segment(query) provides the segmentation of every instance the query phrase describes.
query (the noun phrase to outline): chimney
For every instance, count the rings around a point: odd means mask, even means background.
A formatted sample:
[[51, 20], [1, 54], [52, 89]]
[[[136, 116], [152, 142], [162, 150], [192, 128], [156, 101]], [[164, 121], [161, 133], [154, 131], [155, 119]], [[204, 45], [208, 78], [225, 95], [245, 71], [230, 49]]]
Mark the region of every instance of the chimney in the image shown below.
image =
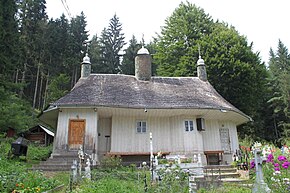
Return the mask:
[[151, 78], [151, 57], [148, 50], [142, 46], [142, 47], [137, 53], [137, 55], [135, 59], [135, 75], [138, 80], [149, 81]]
[[199, 79], [203, 81], [207, 81], [207, 76], [206, 69], [204, 61], [201, 57], [202, 56], [199, 56], [199, 60], [197, 62], [197, 74]]
[[84, 56], [81, 68], [81, 78], [86, 78], [90, 75], [91, 71], [91, 67], [90, 58], [88, 57], [88, 53], [86, 53], [85, 58]]

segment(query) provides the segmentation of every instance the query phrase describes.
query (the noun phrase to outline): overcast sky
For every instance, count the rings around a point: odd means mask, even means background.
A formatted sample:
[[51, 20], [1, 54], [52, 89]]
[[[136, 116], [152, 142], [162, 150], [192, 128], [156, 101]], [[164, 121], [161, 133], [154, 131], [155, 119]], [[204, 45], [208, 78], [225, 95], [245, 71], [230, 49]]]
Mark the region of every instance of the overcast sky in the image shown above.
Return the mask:
[[[144, 34], [145, 43], [149, 43], [152, 38], [155, 34], [160, 32], [160, 27], [164, 25], [165, 19], [170, 16], [183, 0], [92, 0], [46, 0], [47, 4], [47, 12], [49, 17], [55, 19], [60, 17], [63, 12], [68, 18], [69, 16], [62, 2], [66, 3], [70, 13], [73, 17], [80, 14], [82, 10], [86, 16], [87, 24], [87, 28], [91, 37], [96, 34], [99, 36], [102, 30], [109, 25], [109, 21], [115, 13], [119, 18], [123, 28], [127, 41], [132, 38], [133, 33], [140, 42], [143, 34]], [[259, 52], [263, 62], [268, 62], [270, 47], [276, 49], [279, 38], [290, 50], [290, 28], [289, 24], [290, 14], [290, 0], [198, 0], [187, 0], [190, 2], [204, 9], [214, 19], [218, 19], [227, 23], [235, 27], [240, 34], [246, 36], [249, 43], [254, 42], [254, 51]]]

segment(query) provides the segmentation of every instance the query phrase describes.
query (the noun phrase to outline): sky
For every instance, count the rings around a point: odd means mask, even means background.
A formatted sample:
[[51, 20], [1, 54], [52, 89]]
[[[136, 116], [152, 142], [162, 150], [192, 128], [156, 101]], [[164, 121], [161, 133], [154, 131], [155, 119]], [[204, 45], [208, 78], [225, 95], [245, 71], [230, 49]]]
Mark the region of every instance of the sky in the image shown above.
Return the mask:
[[[138, 41], [141, 41], [143, 33], [144, 35], [145, 43], [149, 43], [157, 33], [161, 33], [161, 27], [164, 26], [166, 18], [170, 17], [179, 4], [186, 1], [182, 0], [91, 0], [46, 0], [47, 4], [47, 13], [50, 18], [58, 18], [64, 13], [69, 19], [69, 14], [73, 17], [80, 14], [82, 10], [86, 17], [87, 23], [87, 27], [90, 37], [97, 34], [99, 37], [102, 30], [108, 27], [110, 20], [115, 14], [119, 17], [127, 43], [134, 34]], [[276, 50], [279, 38], [283, 42], [288, 49], [290, 49], [290, 27], [289, 25], [290, 13], [289, 9], [290, 5], [290, 0], [199, 0], [187, 0], [191, 3], [201, 8], [215, 20], [223, 21], [233, 26], [241, 35], [246, 36], [248, 43], [253, 42], [253, 52], [259, 52], [262, 60], [267, 64], [269, 57], [269, 52], [270, 48]], [[68, 7], [66, 9], [62, 2]]]

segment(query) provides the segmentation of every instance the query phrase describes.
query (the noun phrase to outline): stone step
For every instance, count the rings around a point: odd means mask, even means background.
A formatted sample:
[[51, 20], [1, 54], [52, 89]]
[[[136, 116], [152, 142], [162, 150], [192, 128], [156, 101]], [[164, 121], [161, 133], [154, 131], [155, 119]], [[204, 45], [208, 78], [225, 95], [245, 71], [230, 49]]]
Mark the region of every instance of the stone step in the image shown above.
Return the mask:
[[227, 178], [239, 178], [240, 176], [240, 174], [238, 173], [220, 173], [222, 174], [216, 173], [211, 174], [213, 173], [209, 174], [205, 174], [203, 175], [207, 178], [222, 178], [220, 179]]
[[57, 161], [55, 162], [62, 161], [68, 161], [79, 160], [79, 158], [77, 157], [72, 157], [66, 158], [68, 157], [64, 157], [62, 158], [50, 158], [45, 161], [46, 162], [52, 162]]
[[233, 173], [237, 172], [237, 169], [235, 168], [206, 168], [208, 169], [204, 169], [204, 173]]
[[48, 165], [72, 165], [73, 161], [74, 160], [68, 161], [70, 160], [47, 160], [49, 161], [44, 161], [39, 163], [39, 165], [45, 165], [43, 166]]
[[35, 165], [31, 168], [34, 170], [53, 171], [69, 171], [71, 168], [73, 161], [74, 160], [80, 161], [79, 160], [77, 153], [73, 152], [64, 152], [66, 153], [58, 154], [52, 154], [50, 158], [45, 161], [40, 162], [38, 165]]
[[246, 185], [247, 183], [249, 186], [252, 184], [248, 183], [250, 181], [246, 179], [236, 178], [224, 178], [220, 180], [224, 183], [237, 183]]
[[51, 155], [50, 159], [70, 159], [77, 158], [78, 159], [79, 158], [78, 155], [71, 154], [73, 155]]
[[211, 169], [226, 168], [236, 168], [234, 166], [230, 165], [208, 165], [204, 166], [204, 169]]
[[50, 171], [67, 171], [71, 170], [71, 165], [36, 165], [31, 168], [33, 170]]

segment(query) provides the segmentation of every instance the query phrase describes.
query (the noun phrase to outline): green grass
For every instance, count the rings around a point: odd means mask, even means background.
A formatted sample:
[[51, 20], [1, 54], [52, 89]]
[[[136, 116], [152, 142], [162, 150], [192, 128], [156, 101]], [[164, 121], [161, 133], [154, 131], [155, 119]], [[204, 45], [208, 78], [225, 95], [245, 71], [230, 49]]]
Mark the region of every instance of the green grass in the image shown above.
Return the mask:
[[38, 161], [44, 159], [48, 156], [47, 152], [51, 151], [51, 147], [38, 147], [34, 145], [29, 145], [28, 148], [28, 153], [26, 157], [22, 157], [8, 156], [8, 153], [11, 147], [11, 143], [15, 140], [11, 139], [0, 139], [0, 192], [6, 193], [7, 192], [42, 192], [54, 188], [61, 183], [55, 179], [51, 178], [46, 178], [41, 172], [33, 171], [28, 170], [33, 163], [40, 162]]
[[[175, 170], [168, 174], [164, 175], [163, 180], [158, 183], [150, 183], [150, 172], [147, 170], [138, 170], [135, 166], [125, 167], [120, 166], [119, 160], [108, 158], [103, 163], [103, 167], [93, 170], [92, 171], [92, 181], [82, 180], [78, 183], [74, 184], [72, 192], [77, 193], [85, 192], [100, 193], [135, 193], [144, 192], [145, 184], [145, 175], [146, 177], [147, 192], [150, 193], [156, 192], [163, 193], [184, 193], [188, 192], [187, 174]], [[11, 139], [2, 139], [0, 145], [0, 192], [11, 192], [14, 190], [18, 190], [14, 192], [39, 192], [52, 189], [60, 185], [64, 185], [58, 190], [54, 190], [55, 193], [60, 193], [69, 192], [70, 188], [70, 172], [66, 172], [44, 173], [26, 170], [33, 164], [45, 159], [49, 156], [52, 147], [39, 147], [35, 145], [29, 145], [27, 157], [23, 158], [7, 159], [7, 153], [11, 147]], [[198, 193], [226, 193], [230, 192], [243, 193], [250, 193], [251, 189], [247, 187], [243, 187], [231, 184], [226, 184], [220, 187], [208, 189], [200, 189]], [[177, 174], [179, 178], [175, 178]]]

